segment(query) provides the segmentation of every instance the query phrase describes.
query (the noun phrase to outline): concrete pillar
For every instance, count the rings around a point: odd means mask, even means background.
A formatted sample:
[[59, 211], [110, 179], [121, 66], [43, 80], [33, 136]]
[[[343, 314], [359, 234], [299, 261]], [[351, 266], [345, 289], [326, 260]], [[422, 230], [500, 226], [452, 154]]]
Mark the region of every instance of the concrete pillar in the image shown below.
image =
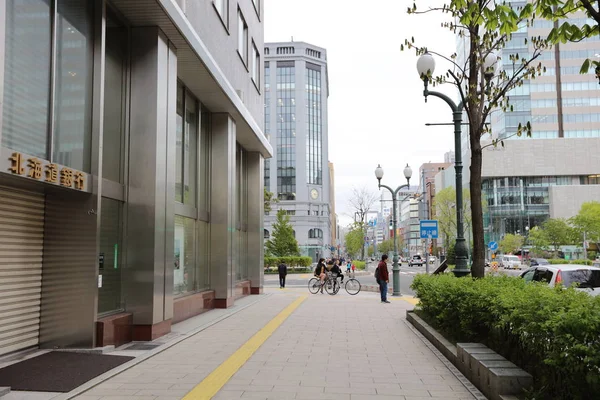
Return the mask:
[[211, 285], [215, 293], [215, 308], [226, 308], [233, 305], [234, 299], [233, 289], [235, 285], [235, 277], [233, 261], [234, 237], [236, 229], [235, 209], [236, 193], [235, 189], [236, 179], [236, 124], [228, 114], [212, 114], [212, 121], [211, 162], [210, 215], [210, 244], [211, 252], [210, 257]]
[[132, 28], [130, 145], [126, 216], [127, 220], [127, 270], [124, 287], [127, 311], [133, 313], [134, 340], [152, 340], [170, 331], [173, 308], [174, 229], [175, 151], [177, 64], [176, 50], [158, 27]]
[[255, 152], [249, 152], [247, 155], [247, 162], [248, 196], [247, 200], [248, 214], [248, 244], [247, 255], [248, 275], [251, 285], [251, 294], [260, 294], [263, 290], [264, 266], [264, 240], [263, 236], [264, 228], [263, 222], [264, 210], [264, 159], [261, 153]]

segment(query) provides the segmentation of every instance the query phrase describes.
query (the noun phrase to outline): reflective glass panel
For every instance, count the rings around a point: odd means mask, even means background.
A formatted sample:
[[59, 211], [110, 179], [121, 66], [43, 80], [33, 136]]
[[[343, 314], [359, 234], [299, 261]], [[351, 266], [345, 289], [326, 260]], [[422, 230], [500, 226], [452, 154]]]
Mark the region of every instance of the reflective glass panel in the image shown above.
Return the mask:
[[184, 158], [183, 151], [184, 122], [183, 121], [184, 113], [183, 109], [184, 105], [183, 101], [184, 91], [182, 87], [178, 85], [177, 92], [177, 105], [176, 128], [176, 170], [175, 193], [175, 200], [179, 202], [183, 202], [183, 162]]
[[174, 267], [174, 295], [178, 295], [195, 291], [196, 266], [195, 252], [196, 248], [195, 220], [179, 216], [175, 216]]
[[196, 207], [197, 154], [198, 126], [198, 107], [196, 99], [186, 93], [185, 110], [185, 132], [184, 155], [183, 175], [184, 183], [184, 203]]
[[12, 149], [46, 159], [47, 157], [48, 113], [50, 94], [51, 32], [50, 0], [6, 0], [6, 11], [4, 75], [4, 85], [2, 133], [2, 145]]
[[76, 0], [57, 0], [58, 13], [56, 46], [55, 103], [54, 111], [55, 115], [54, 149], [53, 160], [68, 167], [90, 172], [91, 144], [92, 85], [93, 69], [93, 2]]

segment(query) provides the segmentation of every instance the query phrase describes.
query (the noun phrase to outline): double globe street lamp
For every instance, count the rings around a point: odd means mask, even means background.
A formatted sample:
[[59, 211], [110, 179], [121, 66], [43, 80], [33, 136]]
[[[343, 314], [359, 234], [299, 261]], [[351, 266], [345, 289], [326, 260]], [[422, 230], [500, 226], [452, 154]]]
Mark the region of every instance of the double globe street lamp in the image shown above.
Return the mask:
[[[469, 275], [471, 270], [468, 267], [468, 251], [464, 235], [463, 204], [462, 170], [463, 170], [461, 144], [461, 137], [462, 115], [464, 105], [462, 101], [457, 105], [451, 98], [444, 94], [439, 92], [429, 90], [428, 85], [435, 69], [435, 60], [431, 54], [427, 52], [420, 56], [417, 62], [417, 69], [420, 76], [424, 83], [424, 89], [423, 94], [427, 103], [427, 96], [434, 96], [442, 99], [451, 107], [453, 114], [455, 149], [456, 193], [457, 233], [455, 248], [456, 266], [453, 272], [458, 277]], [[494, 69], [498, 58], [491, 52], [484, 58], [484, 76], [488, 84], [494, 75]], [[455, 75], [450, 71], [453, 76]]]
[[409, 186], [409, 182], [412, 175], [412, 170], [407, 163], [404, 169], [404, 175], [408, 183], [400, 186], [394, 190], [391, 187], [381, 184], [381, 179], [383, 178], [384, 172], [379, 164], [375, 171], [375, 175], [378, 181], [378, 187], [388, 189], [392, 195], [393, 207], [392, 221], [393, 231], [393, 296], [400, 296], [400, 268], [398, 264], [397, 233], [397, 196], [401, 189]]

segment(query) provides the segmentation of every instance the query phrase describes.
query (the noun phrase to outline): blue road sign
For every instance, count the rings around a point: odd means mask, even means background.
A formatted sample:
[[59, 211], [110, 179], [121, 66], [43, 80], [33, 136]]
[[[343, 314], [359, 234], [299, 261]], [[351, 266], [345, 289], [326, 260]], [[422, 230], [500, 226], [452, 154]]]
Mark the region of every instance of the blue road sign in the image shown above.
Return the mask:
[[438, 220], [420, 220], [420, 238], [425, 239], [425, 238], [436, 239], [438, 238]]
[[498, 249], [498, 243], [494, 241], [491, 241], [488, 245], [489, 249], [492, 251], [494, 251]]

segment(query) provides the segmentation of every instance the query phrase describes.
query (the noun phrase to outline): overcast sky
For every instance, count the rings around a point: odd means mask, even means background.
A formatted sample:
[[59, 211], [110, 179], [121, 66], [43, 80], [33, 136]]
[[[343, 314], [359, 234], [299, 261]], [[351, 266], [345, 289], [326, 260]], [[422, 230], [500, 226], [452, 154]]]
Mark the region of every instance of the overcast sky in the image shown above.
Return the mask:
[[[412, 183], [417, 184], [418, 167], [425, 162], [443, 162], [444, 153], [454, 149], [453, 126], [425, 127], [426, 122], [452, 122], [452, 111], [441, 99], [431, 98], [425, 103], [422, 94], [423, 86], [416, 71], [416, 57], [413, 51], [399, 51], [404, 39], [414, 37], [417, 44], [426, 46], [435, 51], [448, 55], [455, 53], [455, 39], [452, 33], [440, 26], [447, 17], [438, 13], [425, 15], [407, 15], [406, 11], [412, 0], [373, 0], [368, 2], [357, 0], [263, 0], [265, 9], [265, 42], [273, 42], [290, 40], [307, 42], [327, 49], [329, 74], [329, 160], [335, 164], [336, 211], [343, 227], [351, 222], [348, 200], [352, 187], [366, 186], [375, 193], [378, 189], [374, 171], [378, 163], [384, 168], [385, 174], [382, 182], [394, 187], [406, 183], [403, 170], [407, 163], [414, 169]], [[418, 6], [440, 3], [436, 0], [419, 0]], [[449, 66], [438, 59], [436, 73]], [[440, 89], [455, 98], [455, 92], [449, 87]]]

